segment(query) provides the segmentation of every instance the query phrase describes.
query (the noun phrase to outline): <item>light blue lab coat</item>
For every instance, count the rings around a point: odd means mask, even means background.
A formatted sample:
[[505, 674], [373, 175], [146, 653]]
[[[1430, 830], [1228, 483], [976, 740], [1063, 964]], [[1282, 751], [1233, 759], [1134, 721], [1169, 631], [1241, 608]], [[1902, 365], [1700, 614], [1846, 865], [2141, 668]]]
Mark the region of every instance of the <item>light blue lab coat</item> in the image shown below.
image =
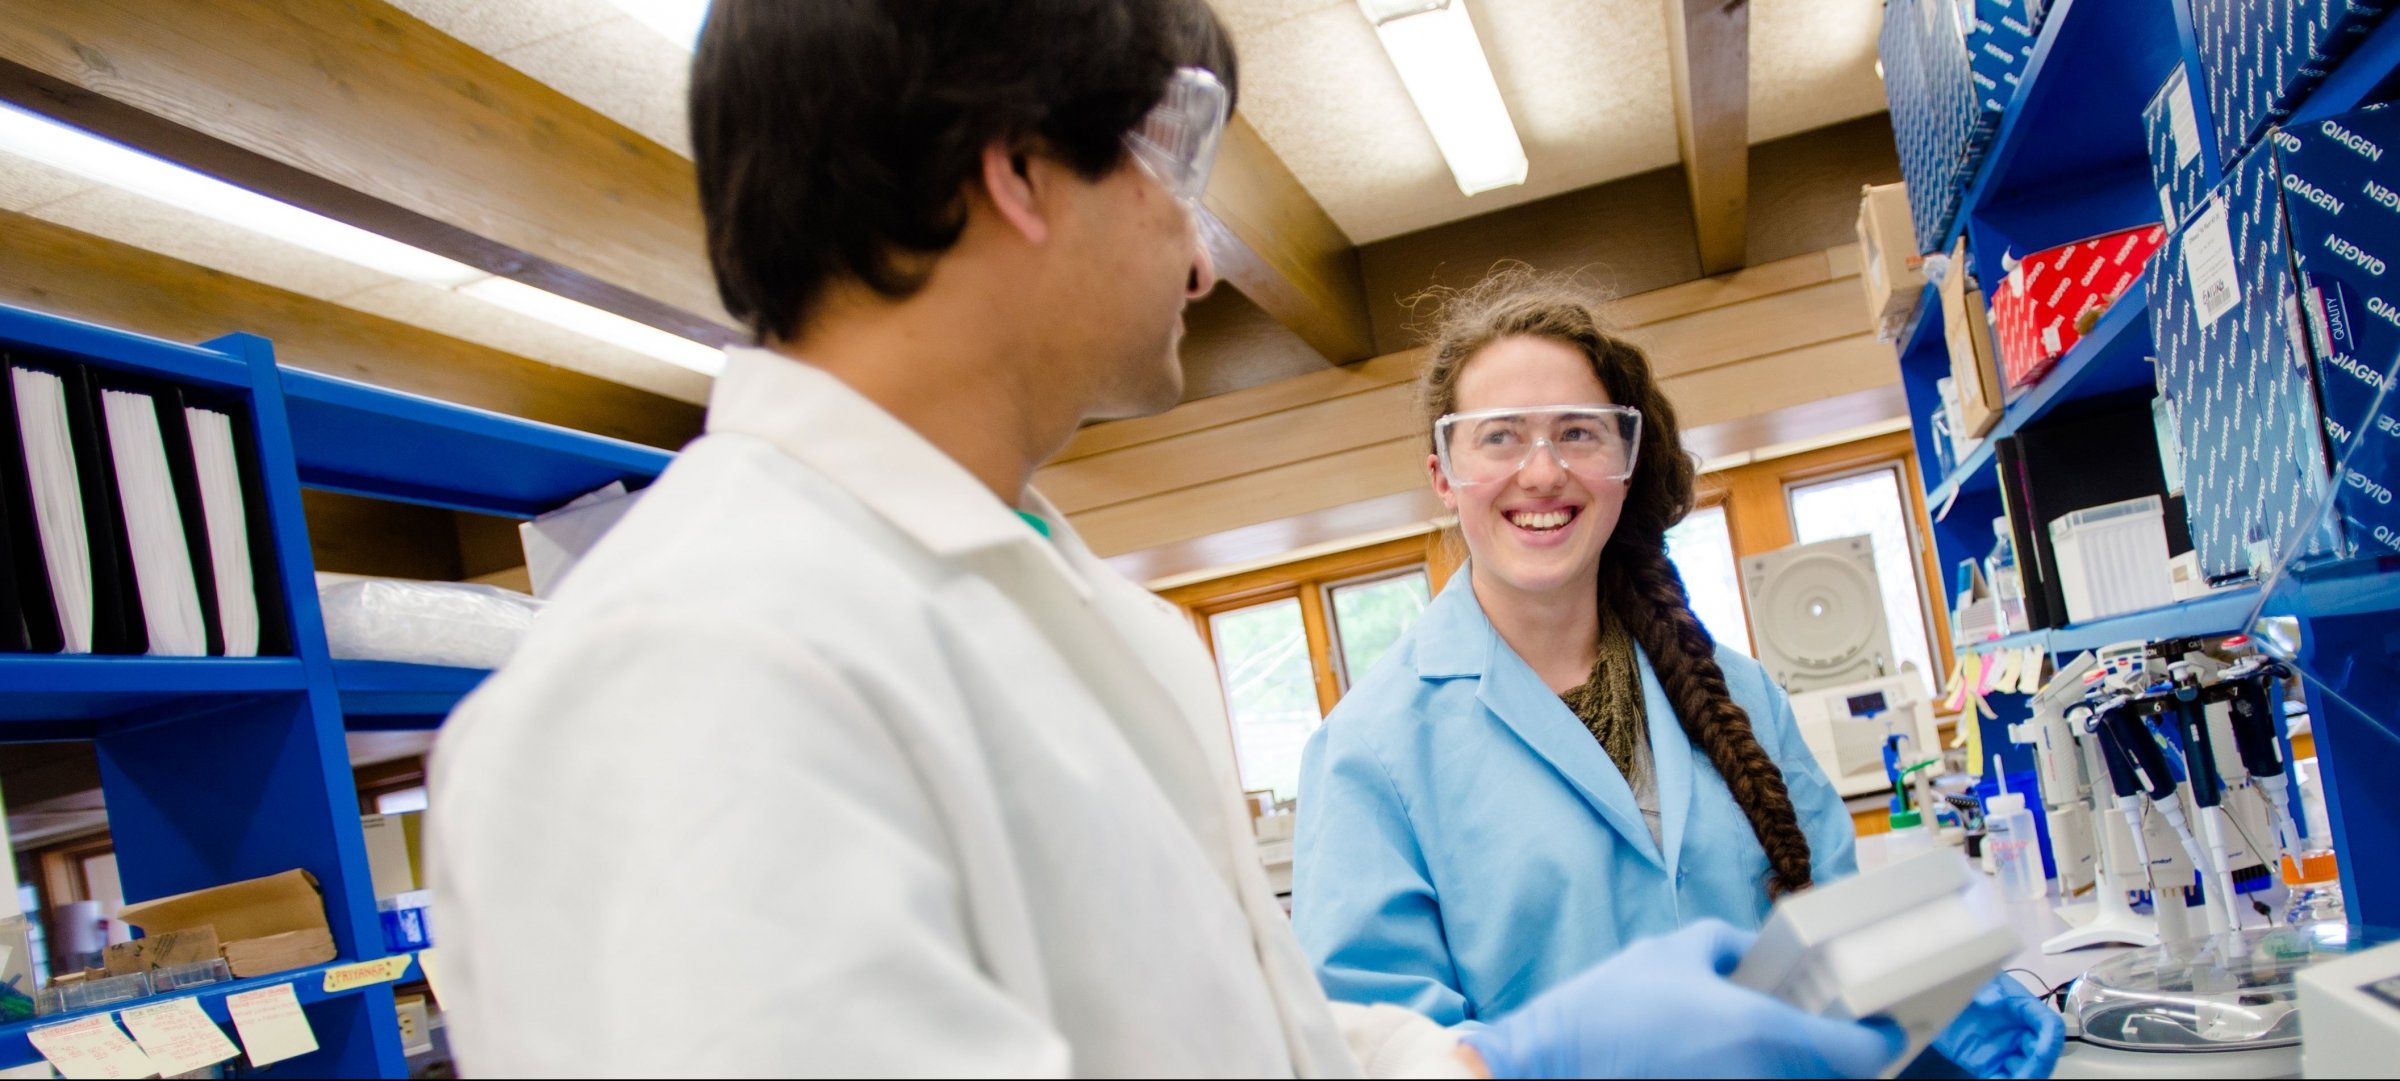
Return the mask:
[[[1645, 654], [1640, 660], [1664, 845], [1654, 845], [1633, 791], [1593, 736], [1491, 626], [1463, 569], [1368, 675], [1352, 687], [1305, 747], [1294, 866], [1293, 925], [1328, 994], [1336, 1000], [1403, 1005], [1447, 1024], [1501, 1016], [1637, 940], [1710, 916], [1755, 930], [1769, 908], [1766, 856], [1721, 778], [1686, 738]], [[1785, 695], [1755, 661], [1720, 646], [1716, 659], [1768, 754], [1782, 767], [1820, 882], [1848, 876], [1856, 871], [1853, 827], [1841, 800], [1804, 744]]]

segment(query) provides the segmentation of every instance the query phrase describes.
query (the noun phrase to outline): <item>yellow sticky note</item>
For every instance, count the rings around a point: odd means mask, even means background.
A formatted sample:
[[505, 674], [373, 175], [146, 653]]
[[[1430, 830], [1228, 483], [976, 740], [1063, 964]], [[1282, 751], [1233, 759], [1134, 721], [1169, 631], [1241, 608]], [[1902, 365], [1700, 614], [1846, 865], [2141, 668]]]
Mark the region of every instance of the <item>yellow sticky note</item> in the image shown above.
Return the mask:
[[62, 1076], [69, 1079], [147, 1078], [158, 1073], [145, 1052], [119, 1029], [109, 1014], [99, 1014], [60, 1024], [35, 1028], [26, 1033], [29, 1041]]
[[435, 949], [429, 948], [417, 952], [417, 962], [436, 1002], [445, 1002], [442, 980]]
[[198, 998], [184, 997], [157, 1004], [123, 1010], [120, 1019], [161, 1076], [173, 1076], [193, 1072], [237, 1056], [239, 1051], [202, 1009]]
[[1965, 749], [1969, 773], [1978, 777], [1982, 776], [1985, 757], [1983, 750], [1981, 716], [1989, 712], [1988, 706], [1978, 697], [1970, 697], [1974, 707], [1963, 711], [1957, 718], [1958, 731]]
[[237, 1033], [252, 1066], [260, 1067], [316, 1051], [319, 1045], [312, 1028], [298, 1001], [293, 984], [281, 983], [269, 987], [227, 996], [226, 1003]]
[[376, 960], [356, 963], [326, 970], [323, 977], [323, 990], [329, 994], [371, 985], [396, 981], [407, 972], [411, 964], [412, 955], [402, 954]]

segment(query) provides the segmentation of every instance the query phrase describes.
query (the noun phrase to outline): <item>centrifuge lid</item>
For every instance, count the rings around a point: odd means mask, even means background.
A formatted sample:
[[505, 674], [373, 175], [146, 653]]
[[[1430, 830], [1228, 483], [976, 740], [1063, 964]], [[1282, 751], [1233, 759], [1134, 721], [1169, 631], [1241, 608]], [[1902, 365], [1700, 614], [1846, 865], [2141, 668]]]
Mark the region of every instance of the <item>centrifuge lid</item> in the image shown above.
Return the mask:
[[2085, 1042], [2118, 1049], [2154, 1052], [2204, 1052], [2261, 1049], [2295, 1045], [2301, 1037], [2294, 977], [2302, 968], [2389, 940], [2390, 935], [2372, 935], [2338, 924], [2318, 924], [2300, 927], [2255, 928], [2130, 951], [2096, 965], [2075, 983], [2064, 1009]]

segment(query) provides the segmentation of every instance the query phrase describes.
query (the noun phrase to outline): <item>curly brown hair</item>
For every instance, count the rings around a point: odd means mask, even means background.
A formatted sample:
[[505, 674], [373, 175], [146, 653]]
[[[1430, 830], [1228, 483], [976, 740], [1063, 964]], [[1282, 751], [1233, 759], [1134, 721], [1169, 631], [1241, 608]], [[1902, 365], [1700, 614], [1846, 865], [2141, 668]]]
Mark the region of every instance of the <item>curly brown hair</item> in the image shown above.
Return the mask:
[[1638, 408], [1643, 418], [1637, 462], [1618, 521], [1602, 555], [1596, 601], [1621, 621], [1651, 661], [1684, 730], [1728, 786], [1770, 862], [1770, 895], [1805, 889], [1812, 881], [1810, 848], [1791, 801], [1782, 771], [1760, 745], [1746, 711], [1733, 700], [1714, 652], [1714, 640], [1692, 610], [1683, 583], [1667, 552], [1665, 532], [1694, 509], [1695, 465], [1681, 447], [1677, 418], [1643, 351], [1620, 336], [1600, 312], [1600, 296], [1570, 275], [1541, 275], [1519, 265], [1499, 270], [1471, 289], [1438, 293], [1440, 309], [1430, 334], [1429, 355], [1417, 383], [1417, 402], [1429, 434], [1436, 418], [1456, 410], [1457, 379], [1471, 360], [1496, 340], [1521, 336], [1552, 340], [1582, 352], [1614, 403]]

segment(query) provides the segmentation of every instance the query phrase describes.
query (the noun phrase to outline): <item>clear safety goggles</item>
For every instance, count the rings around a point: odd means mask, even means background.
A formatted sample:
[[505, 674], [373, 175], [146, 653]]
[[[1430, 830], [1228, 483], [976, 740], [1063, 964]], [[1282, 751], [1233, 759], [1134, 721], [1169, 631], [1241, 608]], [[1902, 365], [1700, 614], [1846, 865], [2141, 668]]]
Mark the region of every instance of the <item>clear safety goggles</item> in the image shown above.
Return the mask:
[[1586, 482], [1622, 482], [1632, 475], [1638, 454], [1642, 417], [1636, 408], [1612, 405], [1574, 405], [1492, 409], [1444, 415], [1435, 422], [1435, 444], [1440, 467], [1453, 486], [1469, 487], [1509, 481], [1540, 451], [1546, 451], [1560, 469]]
[[1203, 68], [1187, 67], [1175, 70], [1159, 103], [1125, 137], [1125, 143], [1136, 161], [1187, 207], [1196, 207], [1207, 184], [1229, 111], [1230, 92], [1214, 74]]

